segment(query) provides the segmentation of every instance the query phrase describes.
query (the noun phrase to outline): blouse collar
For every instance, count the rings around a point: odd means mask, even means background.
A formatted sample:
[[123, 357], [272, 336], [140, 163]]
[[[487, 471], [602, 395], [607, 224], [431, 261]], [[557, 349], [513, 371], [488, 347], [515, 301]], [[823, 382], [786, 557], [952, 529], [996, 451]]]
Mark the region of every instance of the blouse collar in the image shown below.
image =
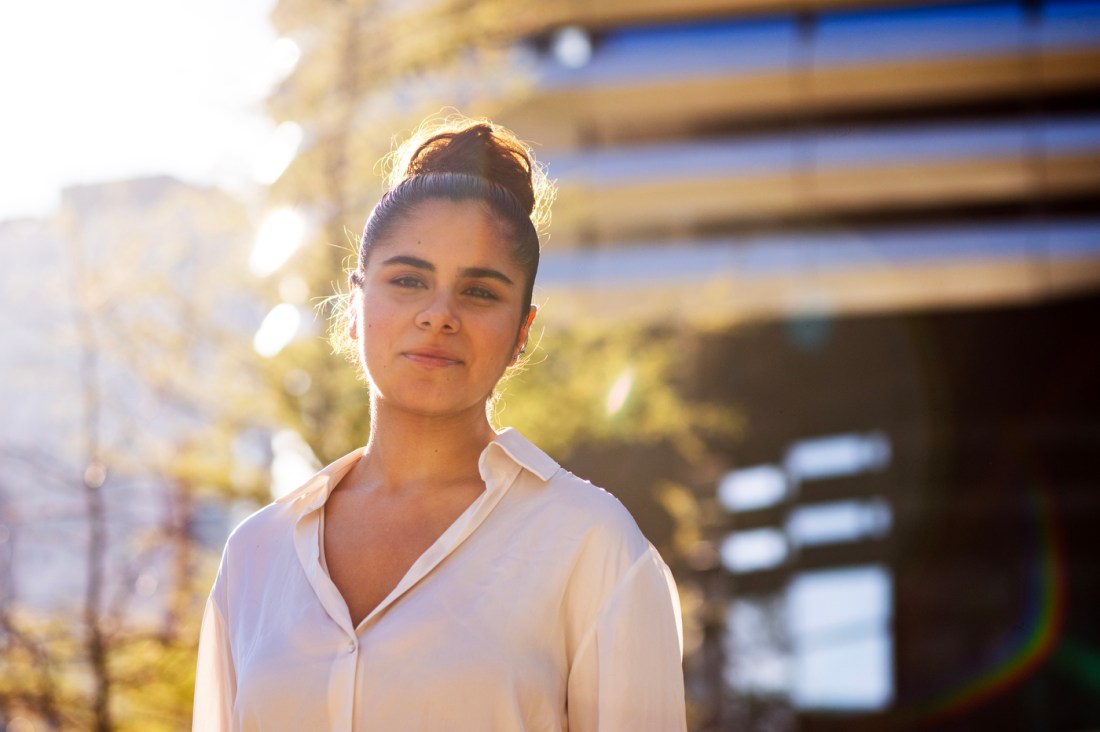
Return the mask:
[[[516, 430], [510, 427], [499, 432], [479, 456], [479, 471], [488, 486], [501, 482], [493, 479], [519, 469], [525, 469], [546, 483], [559, 469], [560, 465]], [[353, 467], [363, 455], [364, 448], [357, 449], [331, 463], [313, 476], [300, 487], [277, 499], [275, 503], [307, 502], [311, 509], [318, 507], [326, 501], [330, 492]]]

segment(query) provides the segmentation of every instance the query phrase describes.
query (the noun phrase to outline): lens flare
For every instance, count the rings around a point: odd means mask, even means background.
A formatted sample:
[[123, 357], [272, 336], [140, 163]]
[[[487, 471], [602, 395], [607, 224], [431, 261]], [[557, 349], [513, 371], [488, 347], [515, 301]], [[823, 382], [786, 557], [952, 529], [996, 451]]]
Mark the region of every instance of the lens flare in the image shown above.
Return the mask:
[[633, 369], [627, 368], [620, 375], [613, 384], [609, 392], [606, 402], [606, 412], [609, 417], [619, 412], [625, 404], [631, 392], [634, 381]]
[[282, 266], [302, 243], [305, 232], [305, 223], [303, 217], [291, 208], [274, 211], [260, 227], [250, 258], [250, 267], [253, 273], [261, 277], [269, 275]]
[[252, 175], [256, 182], [265, 185], [270, 185], [280, 178], [298, 153], [303, 137], [302, 127], [293, 121], [286, 121], [277, 126], [263, 146], [259, 153], [253, 168]]
[[259, 354], [266, 357], [272, 357], [276, 355], [293, 340], [297, 333], [301, 324], [301, 315], [297, 307], [288, 303], [281, 303], [272, 309], [264, 319], [253, 339], [254, 350]]

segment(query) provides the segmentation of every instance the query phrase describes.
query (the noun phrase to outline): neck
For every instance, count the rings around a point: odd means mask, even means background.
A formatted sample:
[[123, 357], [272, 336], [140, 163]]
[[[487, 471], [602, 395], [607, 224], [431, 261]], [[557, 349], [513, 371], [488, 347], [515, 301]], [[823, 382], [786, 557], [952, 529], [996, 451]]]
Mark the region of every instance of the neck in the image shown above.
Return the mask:
[[471, 413], [446, 417], [429, 417], [390, 410], [380, 399], [372, 399], [371, 436], [360, 464], [367, 483], [376, 487], [397, 491], [431, 486], [442, 487], [478, 478], [478, 457], [496, 435], [483, 409]]

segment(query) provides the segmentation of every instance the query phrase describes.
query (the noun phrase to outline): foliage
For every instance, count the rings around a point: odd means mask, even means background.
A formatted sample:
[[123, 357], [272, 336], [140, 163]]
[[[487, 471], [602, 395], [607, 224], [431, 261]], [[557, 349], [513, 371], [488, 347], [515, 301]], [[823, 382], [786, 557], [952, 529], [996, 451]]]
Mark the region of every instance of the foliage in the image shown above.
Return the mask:
[[685, 400], [676, 383], [683, 375], [683, 358], [689, 340], [685, 334], [636, 325], [606, 330], [579, 325], [545, 334], [527, 366], [508, 380], [495, 413], [498, 422], [515, 426], [547, 450], [565, 460], [578, 443], [632, 443], [652, 446], [667, 440], [685, 459], [698, 459], [706, 450], [704, 438], [729, 437], [737, 433], [740, 425], [737, 415], [724, 406]]
[[[219, 192], [198, 190], [165, 178], [86, 187], [69, 192], [48, 236], [26, 243], [25, 250], [53, 247], [52, 267], [44, 272], [22, 267], [8, 271], [5, 284], [34, 290], [42, 307], [22, 326], [35, 336], [21, 352], [25, 370], [8, 369], [5, 375], [55, 409], [37, 410], [25, 433], [0, 440], [0, 535], [0, 645], [5, 661], [0, 672], [0, 721], [24, 718], [47, 730], [168, 730], [188, 727], [197, 624], [210, 579], [210, 551], [197, 542], [194, 527], [200, 504], [215, 497], [257, 495], [266, 481], [233, 450], [237, 434], [272, 422], [248, 339], [258, 320], [256, 285], [244, 269], [249, 223], [240, 205]], [[65, 566], [50, 571], [51, 599], [23, 597], [38, 555], [45, 551]], [[32, 511], [32, 498], [46, 508]]]

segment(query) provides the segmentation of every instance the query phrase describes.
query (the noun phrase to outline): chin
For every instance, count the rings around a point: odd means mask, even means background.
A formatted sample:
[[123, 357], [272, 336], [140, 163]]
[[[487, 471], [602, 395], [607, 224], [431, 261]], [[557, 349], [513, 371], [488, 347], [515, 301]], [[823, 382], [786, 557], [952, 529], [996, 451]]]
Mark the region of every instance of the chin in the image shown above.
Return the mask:
[[394, 411], [425, 418], [445, 418], [473, 412], [483, 413], [485, 408], [485, 400], [472, 403], [460, 402], [445, 398], [433, 399], [424, 394], [410, 395], [392, 395], [388, 396], [374, 389], [374, 402], [379, 406]]

